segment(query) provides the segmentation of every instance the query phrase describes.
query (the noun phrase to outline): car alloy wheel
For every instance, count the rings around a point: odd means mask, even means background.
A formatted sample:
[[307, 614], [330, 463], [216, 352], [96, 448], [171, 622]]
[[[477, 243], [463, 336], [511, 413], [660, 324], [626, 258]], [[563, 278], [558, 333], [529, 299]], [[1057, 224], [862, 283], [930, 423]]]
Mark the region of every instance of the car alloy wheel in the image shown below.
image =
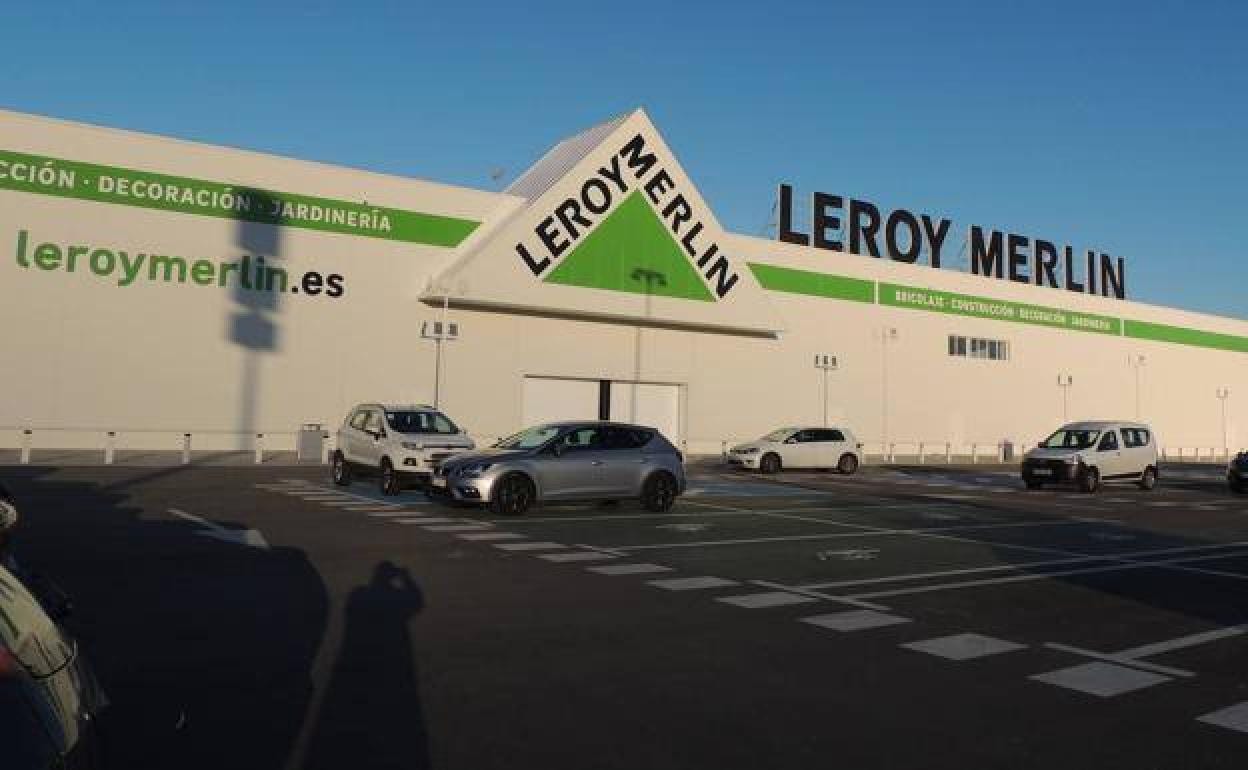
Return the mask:
[[1095, 468], [1086, 468], [1083, 472], [1080, 478], [1080, 486], [1082, 491], [1089, 494], [1095, 493], [1098, 489], [1100, 485], [1099, 471]]
[[781, 465], [779, 457], [773, 453], [768, 453], [760, 460], [760, 471], [765, 474], [773, 474], [779, 471]]
[[399, 477], [389, 460], [383, 460], [381, 468], [381, 491], [383, 495], [392, 496], [399, 494], [400, 490]]
[[509, 516], [518, 516], [526, 512], [533, 502], [534, 494], [530, 482], [525, 478], [517, 474], [513, 474], [504, 478], [497, 492], [492, 506], [497, 513]]
[[840, 459], [838, 466], [838, 471], [843, 474], [848, 475], [855, 473], [859, 465], [857, 458], [851, 454], [845, 454]]
[[673, 506], [676, 495], [676, 487], [675, 480], [667, 472], [659, 472], [647, 479], [642, 496], [642, 504], [644, 508], [652, 512], [667, 512]]
[[331, 474], [333, 483], [339, 486], [346, 486], [350, 484], [350, 469], [341, 453], [334, 454]]

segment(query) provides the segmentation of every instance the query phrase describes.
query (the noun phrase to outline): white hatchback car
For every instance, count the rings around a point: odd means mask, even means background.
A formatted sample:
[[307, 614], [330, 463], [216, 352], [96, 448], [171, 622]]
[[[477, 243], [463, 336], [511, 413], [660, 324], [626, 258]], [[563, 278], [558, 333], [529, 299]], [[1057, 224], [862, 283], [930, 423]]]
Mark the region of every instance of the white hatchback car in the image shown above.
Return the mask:
[[1021, 476], [1027, 488], [1036, 489], [1045, 484], [1073, 483], [1085, 492], [1094, 493], [1103, 482], [1121, 482], [1134, 483], [1144, 490], [1153, 489], [1158, 478], [1158, 451], [1154, 435], [1147, 425], [1131, 422], [1107, 421], [1087, 421], [1068, 424], [1059, 429], [1024, 456], [1021, 468]]
[[369, 403], [356, 406], [349, 414], [337, 434], [337, 448], [332, 457], [332, 477], [335, 484], [342, 486], [350, 484], [354, 473], [378, 474], [383, 495], [397, 495], [405, 485], [427, 483], [436, 467], [452, 455], [474, 449], [475, 443], [444, 414], [427, 405], [404, 405]]
[[732, 447], [726, 458], [730, 464], [771, 474], [785, 468], [834, 468], [844, 474], [853, 474], [861, 464], [861, 445], [847, 428], [786, 427], [771, 432], [757, 440]]

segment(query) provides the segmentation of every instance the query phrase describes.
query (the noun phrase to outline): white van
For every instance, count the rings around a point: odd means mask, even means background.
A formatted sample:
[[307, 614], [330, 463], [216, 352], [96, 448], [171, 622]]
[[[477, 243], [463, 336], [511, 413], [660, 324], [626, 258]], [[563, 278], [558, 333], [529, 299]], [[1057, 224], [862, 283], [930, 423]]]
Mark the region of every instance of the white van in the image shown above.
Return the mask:
[[1133, 482], [1142, 489], [1149, 490], [1155, 486], [1158, 476], [1158, 452], [1154, 434], [1148, 426], [1140, 423], [1111, 421], [1088, 421], [1068, 424], [1059, 429], [1024, 456], [1021, 469], [1022, 479], [1028, 489], [1036, 489], [1046, 484], [1074, 483], [1084, 492], [1093, 493], [1105, 482]]

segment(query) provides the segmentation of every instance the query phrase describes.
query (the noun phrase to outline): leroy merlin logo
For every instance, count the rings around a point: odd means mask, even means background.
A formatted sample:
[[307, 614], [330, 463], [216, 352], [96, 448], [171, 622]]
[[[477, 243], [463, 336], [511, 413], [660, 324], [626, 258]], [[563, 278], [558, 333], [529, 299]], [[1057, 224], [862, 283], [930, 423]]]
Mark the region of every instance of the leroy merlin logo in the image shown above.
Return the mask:
[[647, 151], [644, 137], [639, 132], [582, 184], [578, 195], [564, 199], [532, 231], [541, 247], [531, 250], [525, 242], [516, 243], [515, 252], [534, 274], [551, 283], [703, 301], [722, 299], [736, 286], [739, 276], [707, 233], [708, 229], [654, 153]]

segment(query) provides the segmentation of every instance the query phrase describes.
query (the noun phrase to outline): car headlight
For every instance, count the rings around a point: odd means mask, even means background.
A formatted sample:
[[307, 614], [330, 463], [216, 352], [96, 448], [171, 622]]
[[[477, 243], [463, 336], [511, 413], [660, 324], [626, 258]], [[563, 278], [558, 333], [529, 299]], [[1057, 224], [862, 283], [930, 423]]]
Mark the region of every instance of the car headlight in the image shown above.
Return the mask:
[[476, 478], [481, 476], [484, 472], [492, 467], [493, 463], [474, 463], [465, 466], [460, 470], [459, 475], [465, 478]]
[[401, 442], [401, 447], [408, 450], [414, 450], [418, 451], [423, 449], [423, 444], [416, 442], [408, 442], [404, 441], [406, 442]]

